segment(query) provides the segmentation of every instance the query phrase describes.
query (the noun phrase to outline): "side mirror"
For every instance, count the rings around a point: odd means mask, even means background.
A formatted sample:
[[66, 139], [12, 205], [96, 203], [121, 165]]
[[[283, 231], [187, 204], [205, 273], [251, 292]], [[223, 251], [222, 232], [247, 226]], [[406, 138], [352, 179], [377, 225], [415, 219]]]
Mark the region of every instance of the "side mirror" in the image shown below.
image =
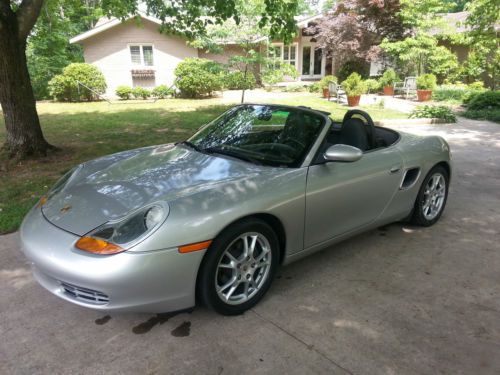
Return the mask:
[[363, 156], [363, 152], [358, 148], [351, 146], [343, 144], [337, 144], [329, 147], [326, 151], [324, 155], [324, 159], [328, 161], [347, 162], [354, 162], [358, 160]]

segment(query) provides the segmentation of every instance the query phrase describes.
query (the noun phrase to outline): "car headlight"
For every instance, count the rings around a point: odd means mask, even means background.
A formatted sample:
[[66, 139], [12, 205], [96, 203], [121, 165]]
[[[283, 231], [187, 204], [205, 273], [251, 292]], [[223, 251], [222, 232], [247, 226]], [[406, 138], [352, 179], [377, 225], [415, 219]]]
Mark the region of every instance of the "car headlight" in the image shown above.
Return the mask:
[[143, 240], [154, 232], [164, 221], [168, 215], [169, 211], [168, 206], [164, 204], [157, 203], [143, 208], [117, 221], [113, 221], [106, 223], [90, 232], [78, 240], [75, 245], [79, 249], [93, 253], [106, 255], [119, 253], [132, 247]]

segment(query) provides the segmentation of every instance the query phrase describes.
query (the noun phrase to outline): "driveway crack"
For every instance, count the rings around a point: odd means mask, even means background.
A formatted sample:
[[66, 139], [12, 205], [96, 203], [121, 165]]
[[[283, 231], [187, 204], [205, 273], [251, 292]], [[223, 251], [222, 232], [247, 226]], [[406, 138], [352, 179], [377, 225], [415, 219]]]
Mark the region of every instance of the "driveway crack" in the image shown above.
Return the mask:
[[333, 365], [339, 369], [351, 375], [355, 375], [351, 371], [337, 363], [337, 362], [330, 358], [322, 352], [318, 350], [311, 344], [309, 344], [291, 332], [281, 326], [270, 319], [260, 314], [253, 309], [249, 310], [254, 313], [257, 317], [266, 322], [272, 325], [280, 330], [284, 333], [303, 345], [308, 349], [313, 351]]

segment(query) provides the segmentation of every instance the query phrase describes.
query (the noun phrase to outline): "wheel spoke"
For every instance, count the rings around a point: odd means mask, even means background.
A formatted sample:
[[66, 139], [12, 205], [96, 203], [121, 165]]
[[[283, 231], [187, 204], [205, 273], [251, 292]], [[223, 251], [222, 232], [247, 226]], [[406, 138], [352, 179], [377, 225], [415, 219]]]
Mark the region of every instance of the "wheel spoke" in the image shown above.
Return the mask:
[[240, 283], [235, 283], [228, 292], [225, 296], [226, 300], [229, 300], [232, 295], [237, 288], [239, 284]]
[[255, 235], [250, 237], [252, 238], [249, 248], [249, 252], [248, 257], [249, 255], [252, 259], [253, 258], [256, 246], [257, 240], [258, 237]]
[[237, 278], [236, 277], [232, 277], [227, 283], [222, 286], [218, 287], [218, 292], [222, 292], [221, 293], [229, 287], [237, 282]]
[[234, 270], [236, 267], [232, 262], [231, 263], [225, 264], [219, 264], [219, 268], [232, 269]]

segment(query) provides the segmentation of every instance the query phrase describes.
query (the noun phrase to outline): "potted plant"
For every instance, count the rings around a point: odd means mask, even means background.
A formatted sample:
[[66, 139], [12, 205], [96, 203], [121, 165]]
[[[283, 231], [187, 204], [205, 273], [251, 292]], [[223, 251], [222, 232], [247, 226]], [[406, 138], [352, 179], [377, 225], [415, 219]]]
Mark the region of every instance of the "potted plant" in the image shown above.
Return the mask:
[[336, 77], [332, 75], [326, 75], [326, 76], [322, 78], [319, 82], [319, 85], [322, 91], [324, 99], [329, 97], [329, 84], [332, 82], [337, 82], [337, 77]]
[[346, 94], [349, 107], [354, 107], [359, 105], [361, 95], [366, 92], [366, 85], [363, 81], [361, 77], [358, 73], [355, 72], [348, 76], [346, 80], [342, 82], [342, 87]]
[[379, 80], [380, 84], [383, 88], [383, 92], [385, 96], [394, 96], [394, 85], [399, 79], [394, 69], [390, 68], [392, 69], [387, 69], [380, 78]]
[[419, 102], [428, 101], [431, 99], [433, 90], [436, 86], [436, 76], [432, 74], [425, 74], [417, 77], [417, 97]]

